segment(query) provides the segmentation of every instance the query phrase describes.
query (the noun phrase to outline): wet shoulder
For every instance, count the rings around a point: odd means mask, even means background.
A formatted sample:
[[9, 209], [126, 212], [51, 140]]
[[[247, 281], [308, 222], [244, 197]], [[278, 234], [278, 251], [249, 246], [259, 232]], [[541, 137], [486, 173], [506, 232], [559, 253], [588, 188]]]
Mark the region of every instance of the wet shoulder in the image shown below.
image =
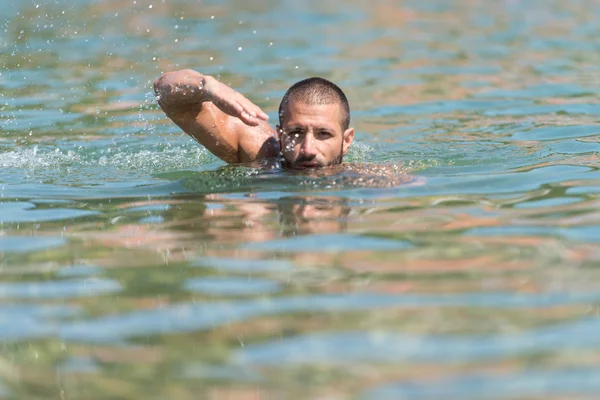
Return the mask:
[[372, 188], [393, 187], [413, 183], [417, 181], [416, 177], [410, 175], [405, 167], [401, 164], [391, 164], [351, 163], [344, 163], [336, 167], [339, 169], [339, 176], [345, 184], [350, 186]]
[[415, 184], [423, 180], [408, 174], [408, 168], [400, 164], [344, 163], [326, 168], [297, 170], [285, 168], [284, 159], [280, 156], [258, 160], [250, 165], [254, 168], [259, 168], [264, 171], [268, 171], [277, 175], [294, 177], [310, 183], [314, 186], [321, 186], [331, 188], [357, 187], [372, 188], [377, 188], [392, 187], [409, 184]]

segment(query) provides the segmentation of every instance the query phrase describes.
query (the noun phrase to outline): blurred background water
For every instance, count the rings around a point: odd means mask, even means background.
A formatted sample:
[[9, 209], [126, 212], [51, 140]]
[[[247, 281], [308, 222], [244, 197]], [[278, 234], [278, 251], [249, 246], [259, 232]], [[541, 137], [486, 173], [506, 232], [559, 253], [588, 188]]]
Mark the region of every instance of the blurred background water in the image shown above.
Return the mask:
[[[599, 144], [600, 3], [590, 0], [293, 1], [73, 0], [0, 2], [0, 385], [0, 398], [15, 399], [488, 399], [593, 399], [600, 390], [600, 281]], [[337, 82], [349, 95], [357, 137], [348, 160], [371, 165], [393, 165], [426, 183], [378, 188], [339, 177], [320, 179], [225, 165], [175, 127], [156, 106], [150, 83], [163, 72], [188, 67], [213, 75], [249, 96], [275, 119], [280, 97], [294, 81], [317, 74]]]

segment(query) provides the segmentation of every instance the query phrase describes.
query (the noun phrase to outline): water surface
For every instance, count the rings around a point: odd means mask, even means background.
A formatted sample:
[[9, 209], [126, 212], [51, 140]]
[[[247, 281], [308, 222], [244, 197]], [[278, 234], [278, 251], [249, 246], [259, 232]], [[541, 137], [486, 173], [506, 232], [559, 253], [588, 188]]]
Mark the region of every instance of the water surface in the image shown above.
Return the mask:
[[[125, 399], [258, 399], [439, 399], [593, 399], [598, 391], [600, 284], [599, 152], [600, 148], [599, 6], [595, 1], [521, 0], [358, 1], [313, 2], [136, 0], [19, 2], [6, 0], [0, 6], [0, 258], [0, 398]], [[190, 67], [211, 74], [248, 95], [275, 120], [279, 100], [291, 83], [316, 74], [338, 82], [350, 99], [356, 139], [347, 161], [375, 169], [383, 166], [413, 177], [420, 184], [388, 184], [380, 179], [358, 182], [345, 175], [316, 176], [225, 165], [167, 120], [152, 96], [152, 81], [164, 71]]]

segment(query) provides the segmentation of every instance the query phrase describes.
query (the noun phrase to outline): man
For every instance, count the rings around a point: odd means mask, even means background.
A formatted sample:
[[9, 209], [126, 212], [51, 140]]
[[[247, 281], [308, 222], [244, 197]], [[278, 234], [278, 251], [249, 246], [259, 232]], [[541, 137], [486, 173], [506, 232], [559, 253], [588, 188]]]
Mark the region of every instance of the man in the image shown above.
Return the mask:
[[354, 129], [349, 127], [350, 113], [348, 102], [342, 90], [331, 82], [321, 78], [310, 78], [294, 84], [284, 95], [279, 108], [279, 123], [274, 130], [267, 122], [268, 116], [258, 107], [241, 94], [210, 76], [188, 69], [166, 73], [153, 83], [159, 104], [169, 118], [185, 132], [193, 137], [215, 155], [228, 163], [244, 163], [273, 158], [283, 154], [283, 167], [303, 169], [324, 167], [341, 163], [353, 141]]

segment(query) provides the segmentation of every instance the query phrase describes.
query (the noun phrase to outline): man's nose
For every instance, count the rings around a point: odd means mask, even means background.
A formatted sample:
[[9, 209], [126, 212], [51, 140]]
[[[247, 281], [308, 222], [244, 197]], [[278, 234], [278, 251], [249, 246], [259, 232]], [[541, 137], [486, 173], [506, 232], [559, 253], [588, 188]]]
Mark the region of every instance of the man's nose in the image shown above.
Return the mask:
[[314, 136], [310, 133], [306, 133], [303, 140], [301, 147], [301, 151], [303, 155], [310, 156], [315, 156], [316, 154], [316, 149], [314, 145]]

